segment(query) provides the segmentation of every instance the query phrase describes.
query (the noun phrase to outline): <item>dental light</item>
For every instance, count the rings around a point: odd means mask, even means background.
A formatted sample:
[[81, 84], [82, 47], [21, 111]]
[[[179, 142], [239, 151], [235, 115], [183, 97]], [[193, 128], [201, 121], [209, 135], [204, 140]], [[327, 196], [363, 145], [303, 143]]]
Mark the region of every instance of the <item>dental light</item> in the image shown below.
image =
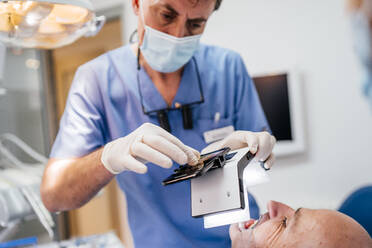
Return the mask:
[[94, 13], [92, 3], [88, 0], [54, 0], [10, 1], [0, 0], [0, 42], [4, 42], [8, 46], [49, 49], [60, 47], [72, 43], [83, 36], [93, 36], [99, 32], [105, 21], [105, 17], [101, 16], [97, 17]]

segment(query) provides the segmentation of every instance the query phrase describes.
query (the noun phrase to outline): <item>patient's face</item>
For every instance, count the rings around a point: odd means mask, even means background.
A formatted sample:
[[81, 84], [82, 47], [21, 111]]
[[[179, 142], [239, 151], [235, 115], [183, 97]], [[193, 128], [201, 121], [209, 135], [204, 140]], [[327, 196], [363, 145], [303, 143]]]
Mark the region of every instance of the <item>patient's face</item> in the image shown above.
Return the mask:
[[372, 247], [372, 241], [368, 234], [357, 222], [343, 214], [336, 211], [326, 210], [313, 210], [302, 208], [295, 210], [284, 204], [278, 202], [270, 201], [268, 204], [268, 212], [262, 216], [257, 224], [246, 223], [247, 230], [240, 231], [236, 224], [230, 227], [230, 235], [233, 247], [253, 247], [257, 248], [262, 247], [323, 247], [331, 248], [336, 247], [340, 248], [345, 247]]

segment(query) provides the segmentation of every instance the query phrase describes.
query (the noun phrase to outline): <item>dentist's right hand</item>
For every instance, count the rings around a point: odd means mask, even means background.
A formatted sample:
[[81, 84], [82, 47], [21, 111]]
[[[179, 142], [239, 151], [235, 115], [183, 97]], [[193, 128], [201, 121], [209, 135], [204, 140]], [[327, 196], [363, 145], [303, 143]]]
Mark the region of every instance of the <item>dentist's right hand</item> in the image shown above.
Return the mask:
[[105, 145], [101, 157], [101, 161], [106, 169], [113, 174], [118, 174], [126, 170], [130, 170], [142, 174], [147, 173], [147, 167], [145, 163], [150, 162], [165, 168], [170, 168], [173, 164], [172, 160], [181, 165], [185, 164], [196, 165], [200, 157], [199, 152], [184, 144], [177, 138], [160, 127], [149, 123], [145, 123], [127, 136], [117, 139]]

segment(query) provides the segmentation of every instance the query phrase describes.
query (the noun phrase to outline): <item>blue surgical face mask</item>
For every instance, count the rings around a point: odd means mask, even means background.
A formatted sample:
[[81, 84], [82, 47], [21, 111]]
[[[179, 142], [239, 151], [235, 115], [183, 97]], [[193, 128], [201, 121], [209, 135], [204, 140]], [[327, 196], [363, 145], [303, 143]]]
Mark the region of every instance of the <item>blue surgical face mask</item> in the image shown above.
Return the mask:
[[154, 70], [165, 73], [175, 72], [187, 63], [191, 58], [195, 52], [198, 48], [200, 41], [201, 35], [197, 35], [180, 38], [173, 36], [167, 34], [154, 29], [150, 27], [145, 24], [143, 8], [143, 0], [140, 1], [141, 7], [141, 14], [145, 30], [143, 41], [140, 47], [142, 53], [146, 61], [150, 66]]
[[363, 66], [364, 73], [363, 86], [363, 93], [369, 100], [370, 105], [372, 109], [372, 35], [371, 28], [369, 25], [369, 20], [364, 14], [360, 12], [355, 12], [352, 17], [352, 23], [354, 46], [357, 54], [360, 59]]

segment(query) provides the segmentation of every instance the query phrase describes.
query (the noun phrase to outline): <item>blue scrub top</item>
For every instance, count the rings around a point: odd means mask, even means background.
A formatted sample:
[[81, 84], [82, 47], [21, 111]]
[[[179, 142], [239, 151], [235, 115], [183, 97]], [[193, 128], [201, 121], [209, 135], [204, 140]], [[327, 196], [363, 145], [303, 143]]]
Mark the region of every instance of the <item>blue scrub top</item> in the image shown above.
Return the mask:
[[[143, 114], [139, 94], [137, 79], [137, 66], [136, 57], [130, 46], [124, 46], [103, 55], [81, 66], [77, 71], [70, 90], [64, 114], [60, 123], [60, 128], [50, 156], [54, 158], [67, 158], [85, 156], [113, 140], [127, 135], [147, 121], [159, 126], [157, 117]], [[227, 226], [209, 229], [203, 229], [203, 218], [191, 218], [190, 185], [189, 181], [163, 186], [161, 182], [179, 165], [173, 164], [171, 171], [152, 164], [148, 164], [148, 173], [143, 176], [127, 170], [116, 177], [121, 189], [126, 193], [129, 222], [136, 247], [227, 247], [231, 245]], [[182, 115], [180, 111], [169, 112], [169, 121], [173, 134], [187, 145], [199, 150], [206, 146], [203, 136], [203, 132], [231, 125], [237, 130], [261, 131], [269, 128], [255, 88], [242, 59], [237, 53], [226, 49], [201, 44], [194, 56], [200, 73], [205, 102], [193, 108], [193, 130], [187, 130], [183, 128]], [[173, 103], [185, 104], [199, 100], [200, 96], [195, 64], [191, 61], [185, 66], [180, 85]], [[141, 90], [147, 111], [165, 108], [166, 103], [145, 71], [141, 69], [139, 73]], [[258, 207], [252, 196], [250, 200], [251, 216], [257, 218], [259, 213]], [[214, 119], [217, 112], [221, 117], [218, 122]]]

